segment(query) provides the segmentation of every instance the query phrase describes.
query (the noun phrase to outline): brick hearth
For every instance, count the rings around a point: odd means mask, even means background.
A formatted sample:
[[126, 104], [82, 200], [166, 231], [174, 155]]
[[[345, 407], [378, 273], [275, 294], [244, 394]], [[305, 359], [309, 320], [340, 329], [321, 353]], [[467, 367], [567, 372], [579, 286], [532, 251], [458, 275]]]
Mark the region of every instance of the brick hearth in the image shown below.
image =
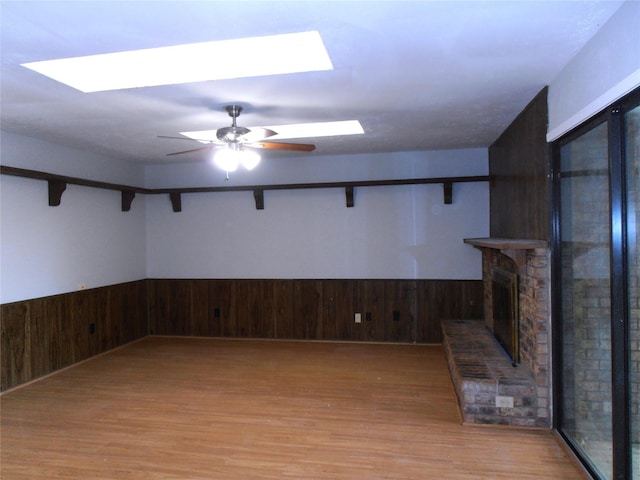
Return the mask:
[[[536, 383], [530, 370], [521, 364], [514, 368], [487, 329], [482, 320], [450, 320], [443, 322], [444, 343], [449, 368], [460, 404], [464, 422], [471, 423], [537, 426], [537, 406]], [[496, 396], [513, 397], [513, 408], [501, 408], [496, 406]]]
[[[483, 251], [483, 279], [485, 294], [485, 321], [448, 320], [443, 322], [444, 346], [451, 375], [465, 423], [499, 424], [516, 426], [551, 427], [550, 402], [550, 295], [549, 291], [550, 271], [549, 251], [545, 241], [501, 239], [466, 239], [465, 243], [473, 245]], [[520, 361], [514, 368], [488, 329], [493, 325], [492, 298], [490, 271], [495, 265], [503, 266], [508, 262], [519, 275], [519, 327]], [[497, 396], [513, 398], [513, 407], [498, 407], [496, 400]]]

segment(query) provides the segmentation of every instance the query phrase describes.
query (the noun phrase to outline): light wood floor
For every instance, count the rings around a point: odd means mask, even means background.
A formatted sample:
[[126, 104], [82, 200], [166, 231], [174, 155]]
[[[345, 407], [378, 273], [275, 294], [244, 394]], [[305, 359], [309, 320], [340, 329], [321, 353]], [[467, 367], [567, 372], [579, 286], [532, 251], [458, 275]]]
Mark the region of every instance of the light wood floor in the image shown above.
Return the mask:
[[550, 432], [462, 426], [442, 350], [439, 346], [392, 345], [149, 337], [1, 396], [1, 479], [29, 479], [377, 479], [583, 479]]

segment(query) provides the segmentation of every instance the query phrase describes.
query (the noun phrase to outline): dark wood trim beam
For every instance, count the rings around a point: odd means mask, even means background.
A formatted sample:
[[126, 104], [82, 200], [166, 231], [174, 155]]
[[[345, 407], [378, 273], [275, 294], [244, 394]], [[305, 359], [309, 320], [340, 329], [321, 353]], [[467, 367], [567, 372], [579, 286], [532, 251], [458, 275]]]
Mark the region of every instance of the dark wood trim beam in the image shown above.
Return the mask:
[[521, 271], [526, 267], [526, 250], [544, 249], [548, 248], [548, 244], [545, 240], [529, 239], [516, 239], [494, 238], [488, 238], [464, 238], [464, 243], [472, 245], [479, 249], [484, 249], [482, 248], [497, 250], [513, 260]]
[[484, 238], [464, 238], [464, 243], [479, 247], [500, 250], [504, 249], [525, 250], [544, 249], [548, 248], [548, 242], [544, 240], [534, 239], [519, 239], [501, 238], [488, 237]]
[[0, 174], [48, 181], [50, 192], [50, 205], [55, 206], [60, 204], [60, 198], [67, 184], [71, 184], [102, 189], [115, 190], [122, 192], [122, 211], [129, 211], [131, 204], [136, 193], [145, 194], [169, 194], [174, 212], [181, 212], [181, 195], [187, 193], [227, 192], [248, 191], [253, 191], [257, 209], [264, 209], [264, 191], [270, 190], [316, 189], [329, 188], [344, 188], [347, 208], [355, 206], [354, 195], [354, 187], [395, 186], [433, 184], [443, 184], [444, 192], [444, 200], [446, 204], [452, 203], [452, 184], [457, 183], [486, 182], [491, 180], [489, 176], [472, 176], [382, 180], [281, 184], [253, 185], [209, 187], [193, 187], [152, 189], [90, 180], [7, 166], [0, 166]]
[[146, 193], [155, 194], [164, 194], [173, 192], [192, 193], [252, 191], [257, 189], [268, 190], [318, 189], [328, 188], [364, 187], [387, 186], [418, 185], [425, 184], [442, 184], [446, 182], [457, 183], [485, 182], [490, 180], [490, 176], [465, 176], [461, 177], [446, 177], [428, 178], [385, 180], [376, 180], [354, 181], [307, 183], [281, 184], [251, 185], [230, 186], [212, 187], [194, 187], [159, 189], [147, 190]]
[[67, 184], [63, 181], [51, 179], [52, 180], [48, 180], [48, 190], [49, 206], [59, 206], [61, 202], [61, 197], [63, 193], [66, 189]]
[[67, 176], [32, 170], [0, 165], [0, 174], [49, 181], [61, 181], [70, 184], [119, 191], [128, 190], [133, 192], [146, 194], [151, 193], [151, 190], [144, 188], [111, 183], [91, 180]]

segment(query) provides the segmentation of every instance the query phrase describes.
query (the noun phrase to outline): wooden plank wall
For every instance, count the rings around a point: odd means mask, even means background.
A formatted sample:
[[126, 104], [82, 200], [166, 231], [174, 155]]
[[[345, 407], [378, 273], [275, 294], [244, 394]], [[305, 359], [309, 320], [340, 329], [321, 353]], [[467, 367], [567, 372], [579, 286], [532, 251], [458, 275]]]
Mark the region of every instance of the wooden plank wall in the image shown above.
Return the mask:
[[147, 280], [127, 283], [0, 305], [0, 348], [1, 372], [0, 387], [2, 391], [11, 388], [147, 335]]
[[[149, 333], [160, 335], [213, 336], [230, 337], [423, 343], [440, 343], [442, 339], [440, 321], [445, 318], [483, 318], [483, 290], [481, 281], [447, 280], [382, 280], [358, 279], [296, 280], [226, 280], [152, 279], [149, 283]], [[353, 317], [356, 312], [362, 313], [362, 323], [356, 324]]]
[[[194, 280], [150, 279], [0, 305], [0, 391], [6, 390], [150, 334], [167, 335], [390, 342], [440, 343], [442, 339], [440, 320], [444, 318], [481, 318], [483, 314], [482, 281], [444, 280], [270, 280]], [[362, 324], [354, 323], [354, 312], [362, 313]]]
[[546, 86], [489, 148], [489, 171], [491, 179], [490, 198], [490, 236], [494, 237], [550, 240], [550, 215], [551, 195], [549, 146], [546, 140], [546, 135], [548, 120], [547, 90]]

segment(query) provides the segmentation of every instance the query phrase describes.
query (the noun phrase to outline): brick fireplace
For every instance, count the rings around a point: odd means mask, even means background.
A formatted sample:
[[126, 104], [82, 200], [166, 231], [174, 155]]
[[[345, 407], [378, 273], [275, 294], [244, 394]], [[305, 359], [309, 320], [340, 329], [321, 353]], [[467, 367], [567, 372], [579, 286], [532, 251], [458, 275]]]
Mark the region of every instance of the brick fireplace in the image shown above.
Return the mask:
[[[484, 294], [484, 321], [456, 319], [443, 321], [444, 346], [451, 375], [458, 399], [464, 423], [494, 424], [536, 427], [551, 427], [550, 366], [550, 258], [547, 243], [543, 241], [490, 238], [478, 239], [465, 239], [465, 243], [472, 245], [482, 251]], [[515, 341], [517, 348], [517, 357], [510, 359], [493, 334], [495, 318], [494, 305], [495, 271], [513, 273], [517, 278], [517, 311]]]

